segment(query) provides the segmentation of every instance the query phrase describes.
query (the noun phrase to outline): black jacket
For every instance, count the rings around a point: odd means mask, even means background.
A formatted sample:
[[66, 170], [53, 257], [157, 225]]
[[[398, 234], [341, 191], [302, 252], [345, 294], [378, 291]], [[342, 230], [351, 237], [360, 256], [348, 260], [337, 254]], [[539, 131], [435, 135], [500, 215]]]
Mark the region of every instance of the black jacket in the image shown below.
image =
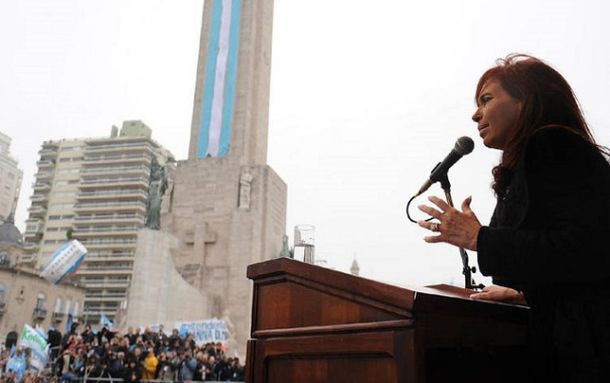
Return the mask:
[[567, 129], [554, 127], [542, 129], [529, 140], [504, 196], [498, 200], [490, 225], [480, 229], [477, 243], [479, 268], [483, 274], [493, 276], [494, 283], [522, 290], [531, 309], [532, 317], [530, 331], [534, 363], [542, 367], [537, 372], [543, 377], [557, 370], [561, 381], [587, 381], [586, 375], [609, 378], [610, 358], [610, 165], [595, 147]]

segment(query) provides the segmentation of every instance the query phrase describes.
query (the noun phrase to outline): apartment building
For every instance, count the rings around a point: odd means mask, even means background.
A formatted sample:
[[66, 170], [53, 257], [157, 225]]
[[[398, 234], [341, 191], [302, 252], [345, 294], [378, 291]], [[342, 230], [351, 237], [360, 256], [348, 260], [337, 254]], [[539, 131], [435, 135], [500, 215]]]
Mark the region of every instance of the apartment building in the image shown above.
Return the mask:
[[138, 232], [145, 222], [150, 173], [153, 157], [163, 166], [172, 154], [151, 139], [151, 130], [142, 121], [125, 121], [120, 131], [114, 126], [110, 138], [74, 139], [44, 142], [39, 152], [38, 171], [35, 176], [34, 191], [24, 236], [26, 249], [37, 255], [39, 268], [44, 267], [52, 255], [62, 244], [71, 239], [78, 239], [89, 250], [74, 279], [86, 288], [83, 316], [86, 322], [97, 323], [102, 313], [112, 319], [126, 295], [131, 278]]
[[14, 215], [16, 208], [20, 191], [23, 173], [18, 167], [18, 162], [10, 154], [10, 150], [11, 138], [0, 132], [0, 221], [6, 220], [11, 214]]

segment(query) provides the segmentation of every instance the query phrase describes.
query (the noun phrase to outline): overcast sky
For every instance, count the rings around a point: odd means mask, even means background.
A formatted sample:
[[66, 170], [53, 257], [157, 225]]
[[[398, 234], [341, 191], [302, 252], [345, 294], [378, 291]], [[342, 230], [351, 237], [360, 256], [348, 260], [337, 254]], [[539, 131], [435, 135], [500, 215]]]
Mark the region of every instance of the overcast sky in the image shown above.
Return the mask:
[[[288, 185], [287, 233], [292, 237], [293, 226], [300, 223], [316, 225], [316, 254], [337, 269], [347, 271], [355, 256], [365, 277], [401, 284], [453, 283], [463, 285], [458, 250], [445, 244], [430, 245], [423, 242], [424, 231], [407, 221], [403, 210], [408, 199], [419, 187], [435, 164], [447, 154], [458, 137], [469, 134], [475, 141], [475, 152], [461, 160], [450, 172], [456, 204], [472, 194], [472, 206], [483, 223], [488, 222], [494, 205], [490, 172], [500, 153], [483, 147], [470, 117], [474, 111], [473, 92], [480, 74], [509, 52], [524, 52], [540, 57], [558, 69], [573, 86], [598, 141], [610, 146], [610, 119], [607, 115], [610, 84], [610, 9], [605, 1], [561, 0], [471, 1], [337, 0], [315, 1], [275, 0], [268, 162]], [[40, 146], [47, 139], [109, 136], [111, 125], [130, 119], [141, 119], [153, 129], [153, 138], [172, 151], [178, 160], [187, 156], [203, 1], [199, 0], [5, 0], [0, 3], [0, 131], [13, 138], [12, 151], [25, 175], [16, 220], [23, 230]], [[438, 185], [430, 192], [441, 195]]]

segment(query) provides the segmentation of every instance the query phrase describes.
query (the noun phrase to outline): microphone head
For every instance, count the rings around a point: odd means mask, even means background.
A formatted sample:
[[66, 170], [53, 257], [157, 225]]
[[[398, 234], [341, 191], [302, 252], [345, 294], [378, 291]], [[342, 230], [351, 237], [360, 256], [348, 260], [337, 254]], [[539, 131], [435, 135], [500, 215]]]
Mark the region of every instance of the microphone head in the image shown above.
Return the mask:
[[454, 147], [454, 151], [461, 155], [461, 156], [466, 155], [472, 152], [474, 148], [474, 143], [473, 141], [470, 137], [464, 136], [459, 138], [456, 142]]

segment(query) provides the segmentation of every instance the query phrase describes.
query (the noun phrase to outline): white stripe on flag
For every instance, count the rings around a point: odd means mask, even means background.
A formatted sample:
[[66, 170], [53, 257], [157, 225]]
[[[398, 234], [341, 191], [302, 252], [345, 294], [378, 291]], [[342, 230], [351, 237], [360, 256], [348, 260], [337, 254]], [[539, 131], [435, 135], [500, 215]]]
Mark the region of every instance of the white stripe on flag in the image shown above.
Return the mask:
[[225, 81], [226, 75], [230, 36], [231, 16], [232, 0], [222, 0], [222, 8], [219, 39], [219, 48], [216, 65], [215, 80], [209, 131], [208, 153], [212, 156], [217, 156], [219, 150], [224, 100]]

